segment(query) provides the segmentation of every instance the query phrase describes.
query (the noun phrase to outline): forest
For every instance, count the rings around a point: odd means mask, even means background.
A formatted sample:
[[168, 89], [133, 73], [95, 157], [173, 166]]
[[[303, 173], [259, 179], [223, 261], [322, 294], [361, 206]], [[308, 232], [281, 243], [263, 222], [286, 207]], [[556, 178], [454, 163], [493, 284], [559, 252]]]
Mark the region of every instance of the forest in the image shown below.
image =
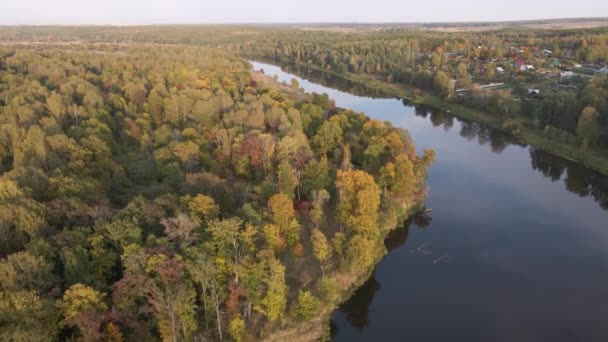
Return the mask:
[[380, 91], [452, 112], [465, 118], [478, 121], [517, 135], [520, 140], [592, 167], [604, 173], [608, 172], [608, 34], [608, 28], [570, 29], [533, 29], [522, 26], [457, 32], [445, 32], [427, 25], [347, 25], [338, 30], [327, 27], [310, 27], [294, 25], [258, 26], [185, 26], [146, 26], [135, 29], [126, 27], [83, 28], [55, 27], [15, 27], [0, 30], [0, 41], [27, 43], [60, 42], [66, 44], [83, 41], [120, 44], [139, 43], [205, 45], [227, 50], [249, 58], [258, 58], [277, 64], [285, 63], [312, 68], [344, 77]]
[[[576, 31], [519, 32], [514, 31], [449, 35], [444, 34], [388, 33], [352, 36], [342, 40], [333, 40], [326, 35], [291, 34], [244, 41], [235, 48], [245, 54], [327, 70], [342, 75], [368, 75], [388, 83], [401, 84], [416, 90], [411, 98], [426, 90], [446, 102], [460, 104], [493, 116], [507, 131], [516, 132], [524, 126], [549, 139], [577, 147], [584, 151], [589, 149], [604, 150], [608, 145], [608, 70], [605, 65], [608, 60], [608, 34], [605, 30], [593, 31]], [[498, 84], [497, 89], [482, 89], [483, 84]]]
[[[419, 156], [407, 132], [363, 115], [336, 107], [326, 95], [301, 93], [295, 84], [291, 91], [262, 75], [253, 75], [247, 60], [220, 47], [147, 43], [129, 35], [131, 43], [99, 43], [113, 34], [113, 29], [81, 29], [80, 34], [92, 33], [88, 43], [63, 44], [73, 38], [71, 28], [5, 28], [1, 31], [0, 67], [0, 341], [82, 340], [87, 341], [178, 341], [286, 339], [291, 334], [323, 334], [323, 321], [368, 274], [385, 251], [384, 236], [418, 208], [425, 194], [426, 167], [435, 159], [432, 149]], [[25, 42], [41, 32], [47, 37], [44, 45]]]

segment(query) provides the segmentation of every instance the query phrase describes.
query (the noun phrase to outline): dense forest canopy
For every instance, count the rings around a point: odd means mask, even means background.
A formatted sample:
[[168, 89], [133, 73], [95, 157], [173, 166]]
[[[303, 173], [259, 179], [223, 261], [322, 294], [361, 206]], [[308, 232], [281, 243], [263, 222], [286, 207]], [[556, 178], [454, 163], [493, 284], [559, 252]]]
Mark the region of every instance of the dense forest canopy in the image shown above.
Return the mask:
[[[331, 27], [285, 26], [208, 26], [186, 25], [181, 26], [101, 27], [72, 28], [68, 27], [17, 27], [0, 29], [0, 41], [27, 43], [38, 42], [92, 42], [212, 45], [246, 56], [310, 66], [340, 74], [365, 75], [435, 94], [444, 99], [494, 115], [503, 121], [505, 129], [516, 133], [520, 127], [529, 128], [548, 139], [583, 149], [604, 150], [608, 145], [608, 28], [600, 27], [581, 29], [537, 29], [511, 23], [485, 30], [482, 22], [475, 30], [449, 32], [438, 29], [440, 25], [346, 25], [337, 29]], [[489, 84], [502, 84], [495, 88], [480, 88]]]
[[604, 151], [608, 144], [608, 28], [536, 30], [519, 27], [484, 31], [442, 32], [423, 27], [377, 26], [335, 31], [282, 26], [179, 26], [101, 27], [1, 27], [0, 36], [0, 339], [20, 341], [81, 339], [92, 341], [151, 340], [257, 340], [295, 329], [304, 334], [312, 322], [322, 321], [384, 252], [383, 237], [418, 206], [423, 198], [426, 168], [434, 157], [432, 150], [419, 157], [407, 132], [351, 111], [335, 107], [326, 95], [301, 93], [295, 81], [290, 87], [249, 69], [248, 56], [412, 88], [414, 96], [431, 96], [492, 114], [512, 133], [525, 128], [581, 151]]
[[[424, 194], [425, 169], [435, 156], [431, 150], [419, 157], [407, 132], [357, 113], [334, 107], [327, 95], [307, 95], [259, 75], [254, 77], [247, 61], [221, 49], [206, 47], [133, 44], [18, 44], [0, 46], [0, 340], [31, 341], [81, 339], [89, 341], [156, 340], [176, 341], [212, 339], [255, 340], [320, 318], [332, 310], [355, 280], [368, 272], [384, 250], [383, 237], [418, 205]], [[25, 31], [46, 32], [45, 28], [0, 29], [3, 39]], [[105, 34], [103, 29], [82, 29], [78, 34]]]

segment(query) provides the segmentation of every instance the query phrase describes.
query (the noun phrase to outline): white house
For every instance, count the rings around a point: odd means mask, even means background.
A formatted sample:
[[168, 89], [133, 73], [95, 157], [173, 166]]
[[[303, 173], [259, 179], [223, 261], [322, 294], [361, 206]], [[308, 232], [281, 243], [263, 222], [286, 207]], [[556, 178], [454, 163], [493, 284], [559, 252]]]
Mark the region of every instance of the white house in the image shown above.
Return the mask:
[[496, 71], [500, 73], [504, 73], [504, 69], [501, 67], [496, 67]]
[[565, 72], [561, 72], [560, 75], [562, 77], [571, 77], [575, 75], [574, 72], [570, 71], [563, 71]]
[[533, 71], [535, 69], [533, 65], [521, 65], [520, 68], [521, 71]]

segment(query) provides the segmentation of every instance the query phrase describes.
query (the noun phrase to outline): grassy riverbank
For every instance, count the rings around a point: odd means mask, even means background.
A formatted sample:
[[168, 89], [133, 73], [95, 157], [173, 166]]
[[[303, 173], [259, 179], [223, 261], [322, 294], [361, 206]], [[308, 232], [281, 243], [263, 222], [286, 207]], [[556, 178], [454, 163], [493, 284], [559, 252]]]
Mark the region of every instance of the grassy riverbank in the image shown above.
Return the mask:
[[[401, 84], [384, 81], [369, 75], [349, 74], [343, 74], [309, 65], [303, 66], [354, 82], [395, 97], [409, 99], [413, 104], [426, 105], [444, 111], [448, 111], [455, 116], [480, 123], [501, 130], [506, 131], [503, 127], [504, 120], [496, 115], [478, 110], [445, 100], [440, 97], [428, 92], [421, 92], [411, 87]], [[526, 127], [521, 119], [515, 118], [515, 120], [521, 123], [519, 131], [513, 135], [521, 142], [584, 165], [604, 174], [608, 174], [608, 153], [596, 150], [584, 150], [580, 148], [544, 137], [542, 131]]]

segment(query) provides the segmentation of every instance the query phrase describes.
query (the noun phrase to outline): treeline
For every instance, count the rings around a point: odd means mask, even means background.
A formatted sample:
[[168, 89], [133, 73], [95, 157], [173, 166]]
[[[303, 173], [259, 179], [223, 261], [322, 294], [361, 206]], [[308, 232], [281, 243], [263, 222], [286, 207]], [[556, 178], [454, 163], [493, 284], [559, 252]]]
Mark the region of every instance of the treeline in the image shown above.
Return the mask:
[[[505, 68], [506, 74], [497, 73], [496, 65], [515, 60], [540, 66], [531, 53], [531, 48], [548, 49], [556, 57], [563, 57], [566, 51], [571, 51], [571, 59], [582, 62], [596, 62], [604, 65], [608, 59], [608, 35], [604, 30], [588, 31], [510, 31], [463, 33], [458, 35], [434, 33], [388, 32], [343, 36], [339, 42], [331, 33], [304, 33], [295, 31], [290, 35], [281, 32], [260, 39], [252, 38], [234, 44], [231, 49], [252, 56], [262, 56], [276, 61], [308, 65], [342, 74], [364, 74], [431, 92], [457, 103], [492, 114], [505, 121], [511, 130], [517, 130], [517, 125], [510, 125], [513, 119], [539, 131], [559, 129], [559, 136], [570, 136], [559, 141], [586, 148], [590, 146], [600, 149], [608, 146], [608, 77], [601, 73], [590, 79], [576, 78], [572, 84], [545, 83], [537, 74], [521, 72], [513, 65]], [[475, 83], [485, 83], [504, 82], [515, 85], [514, 89], [484, 90], [474, 87]], [[530, 97], [524, 84], [536, 84], [542, 94], [537, 97]], [[455, 96], [458, 88], [467, 89], [463, 96]]]
[[[520, 65], [530, 65], [538, 69], [551, 60], [571, 66], [578, 62], [606, 66], [608, 59], [608, 28], [553, 30], [535, 30], [515, 27], [501, 30], [449, 33], [410, 27], [387, 26], [368, 30], [363, 26], [349, 33], [318, 30], [310, 31], [284, 26], [266, 27], [202, 26], [184, 26], [104, 27], [100, 28], [40, 27], [9, 27], [0, 29], [0, 40], [26, 43], [37, 42], [90, 42], [124, 44], [141, 43], [211, 45], [246, 56], [261, 57], [278, 62], [287, 62], [298, 65], [307, 65], [341, 74], [365, 75], [419, 89], [493, 115], [504, 122], [508, 129], [515, 132], [523, 125], [549, 137], [585, 149], [589, 146], [599, 151], [608, 146], [608, 77], [601, 73], [592, 78], [574, 78], [572, 82], [555, 83], [534, 72], [520, 70]], [[474, 85], [505, 81], [509, 86], [499, 91], [477, 89]], [[528, 88], [540, 89], [542, 96], [532, 98], [528, 96]], [[469, 89], [465, 96], [456, 96], [456, 89]]]
[[0, 52], [0, 339], [10, 341], [66, 340], [113, 341], [230, 339], [251, 340], [327, 315], [358, 277], [367, 273], [384, 250], [383, 237], [422, 200], [427, 165], [435, 158], [431, 150], [418, 157], [408, 133], [360, 114], [335, 108], [326, 95], [310, 95], [301, 100], [291, 98], [273, 86], [262, 86], [251, 76], [248, 63], [223, 50], [197, 47], [86, 45], [3, 46]]

